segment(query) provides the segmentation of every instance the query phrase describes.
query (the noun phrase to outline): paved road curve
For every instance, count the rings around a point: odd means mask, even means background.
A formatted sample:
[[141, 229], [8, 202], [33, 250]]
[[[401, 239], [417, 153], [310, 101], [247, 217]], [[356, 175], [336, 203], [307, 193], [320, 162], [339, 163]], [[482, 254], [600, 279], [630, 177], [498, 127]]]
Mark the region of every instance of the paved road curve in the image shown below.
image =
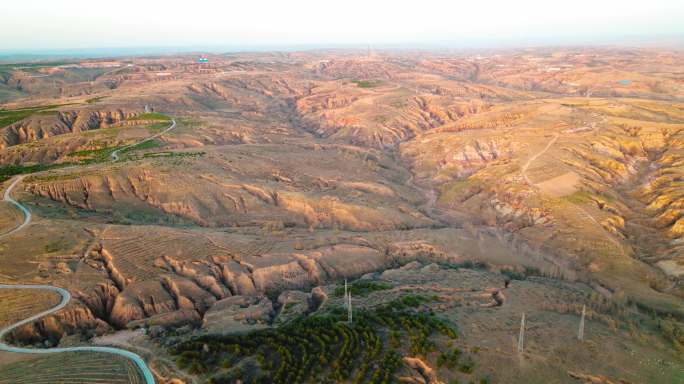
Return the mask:
[[30, 223], [32, 217], [30, 211], [11, 197], [11, 192], [13, 189], [25, 176], [22, 175], [15, 178], [13, 182], [8, 186], [4, 193], [3, 200], [12, 204], [18, 208], [22, 213], [24, 217], [23, 221], [20, 225], [5, 233], [0, 235], [0, 239], [1, 239], [21, 230], [25, 227]]
[[[116, 354], [132, 360], [140, 370], [147, 384], [155, 384], [154, 377], [144, 361], [140, 356], [127, 350], [117, 348], [88, 346], [60, 348], [40, 349], [16, 347], [4, 343], [4, 337], [13, 330], [21, 326], [35, 321], [43, 317], [56, 312], [65, 307], [71, 298], [70, 293], [65, 289], [48, 285], [22, 285], [0, 284], [0, 289], [37, 289], [50, 290], [59, 294], [62, 298], [60, 303], [54, 307], [8, 326], [0, 330], [0, 351], [31, 354], [45, 354], [67, 352], [96, 352]], [[23, 175], [15, 178], [4, 192], [3, 200], [14, 205], [22, 212], [24, 219], [21, 224], [8, 232], [0, 235], [0, 239], [4, 238], [23, 229], [31, 222], [32, 216], [28, 209], [12, 198], [11, 193], [15, 186], [27, 175]], [[169, 127], [165, 130], [136, 143], [114, 151], [111, 155], [112, 162], [119, 161], [118, 153], [122, 150], [127, 149], [156, 138], [168, 132], [176, 127], [176, 121], [172, 119]]]
[[107, 347], [84, 346], [78, 347], [55, 348], [45, 349], [14, 347], [4, 342], [4, 337], [14, 329], [33, 322], [43, 317], [56, 312], [65, 307], [70, 300], [71, 296], [69, 292], [62, 288], [46, 285], [16, 285], [0, 284], [0, 289], [35, 289], [50, 290], [61, 295], [62, 298], [59, 304], [52, 308], [8, 326], [0, 330], [0, 351], [16, 353], [35, 354], [46, 354], [66, 352], [97, 352], [115, 354], [129, 359], [133, 361], [139, 369], [144, 379], [146, 384], [155, 384], [154, 377], [144, 361], [139, 355], [123, 349]]
[[149, 141], [159, 137], [164, 134], [170, 131], [176, 127], [176, 122], [172, 118], [172, 124], [167, 128], [163, 131], [149, 137], [141, 141], [124, 147], [116, 150], [110, 154], [113, 163], [119, 160], [119, 156], [118, 155], [120, 151], [126, 150], [133, 147]]

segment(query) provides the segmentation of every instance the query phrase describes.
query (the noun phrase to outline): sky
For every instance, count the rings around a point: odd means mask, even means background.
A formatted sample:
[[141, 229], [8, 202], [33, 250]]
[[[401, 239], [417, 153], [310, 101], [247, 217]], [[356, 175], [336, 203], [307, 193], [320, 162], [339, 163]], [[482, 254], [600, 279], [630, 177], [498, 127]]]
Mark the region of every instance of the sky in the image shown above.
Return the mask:
[[31, 51], [125, 47], [265, 47], [403, 46], [411, 47], [432, 46], [520, 45], [609, 43], [621, 40], [680, 39], [684, 37], [684, 0], [653, 0], [643, 1], [621, 0], [441, 0], [333, 0], [241, 0], [237, 1], [189, 0], [178, 1], [120, 0], [109, 1], [87, 0], [15, 0], [4, 2], [0, 16], [0, 51]]

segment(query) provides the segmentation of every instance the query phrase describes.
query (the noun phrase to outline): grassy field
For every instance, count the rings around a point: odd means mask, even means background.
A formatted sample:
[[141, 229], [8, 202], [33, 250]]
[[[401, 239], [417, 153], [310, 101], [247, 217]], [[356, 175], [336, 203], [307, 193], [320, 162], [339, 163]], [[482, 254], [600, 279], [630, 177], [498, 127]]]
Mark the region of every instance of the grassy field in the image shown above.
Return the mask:
[[0, 367], [0, 384], [131, 384], [140, 384], [144, 382], [134, 364], [125, 358], [109, 354], [95, 353], [67, 352], [14, 362]]
[[160, 113], [153, 112], [151, 113], [144, 113], [142, 114], [129, 119], [127, 119], [133, 121], [138, 120], [154, 120], [169, 121], [172, 119], [168, 116]]
[[110, 157], [113, 152], [120, 149], [120, 154], [125, 154], [134, 151], [158, 148], [164, 145], [156, 140], [149, 140], [127, 148], [125, 146], [107, 147], [97, 149], [76, 151], [67, 154], [68, 157], [75, 157], [82, 158], [79, 164], [87, 164], [104, 162], [110, 160]]
[[122, 147], [106, 147], [102, 148], [89, 150], [83, 150], [72, 152], [67, 154], [68, 157], [74, 157], [85, 158], [80, 162], [85, 164], [92, 163], [96, 163], [106, 161], [110, 158], [112, 152]]

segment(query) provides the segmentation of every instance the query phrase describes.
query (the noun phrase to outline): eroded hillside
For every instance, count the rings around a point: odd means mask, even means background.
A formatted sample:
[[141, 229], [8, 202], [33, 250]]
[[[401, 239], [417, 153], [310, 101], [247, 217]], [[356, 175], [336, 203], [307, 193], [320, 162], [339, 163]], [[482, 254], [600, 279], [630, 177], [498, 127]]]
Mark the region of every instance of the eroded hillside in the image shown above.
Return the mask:
[[[409, 294], [436, 293], [399, 315], [413, 319], [417, 312], [436, 311], [457, 326], [461, 321], [469, 359], [496, 366], [501, 350], [512, 351], [502, 340], [515, 335], [519, 312], [527, 312], [537, 324], [572, 323], [585, 302], [602, 333], [592, 343], [628, 337], [634, 349], [645, 339], [675, 367], [660, 376], [650, 365], [642, 375], [622, 371], [615, 361], [633, 364], [633, 355], [611, 348], [612, 362], [583, 365], [579, 346], [573, 346], [573, 364], [536, 365], [558, 382], [603, 376], [646, 382], [667, 382], [682, 363], [676, 330], [684, 319], [684, 95], [680, 52], [665, 51], [573, 50], [541, 49], [488, 55], [305, 53], [213, 55], [208, 63], [196, 63], [194, 57], [133, 58], [119, 62], [84, 61], [2, 69], [0, 87], [12, 89], [0, 113], [0, 181], [4, 189], [23, 175], [11, 194], [34, 214], [31, 223], [21, 231], [0, 239], [0, 281], [9, 283], [30, 282], [58, 285], [71, 291], [73, 299], [64, 310], [16, 330], [10, 337], [17, 343], [108, 342], [111, 333], [133, 337], [123, 347], [157, 351], [158, 379], [208, 380], [213, 373], [189, 367], [191, 358], [171, 363], [170, 346], [203, 333], [258, 331], [309, 316], [339, 316], [335, 284], [364, 276], [365, 286]], [[477, 368], [450, 368], [436, 351], [396, 347], [404, 360], [385, 355], [408, 382], [485, 377], [524, 383], [524, 369], [504, 358], [510, 376]], [[15, 228], [23, 217], [8, 201], [0, 204], [0, 234]], [[563, 341], [538, 327], [531, 337], [549, 337], [554, 345], [530, 352], [529, 361], [549, 352], [561, 359]], [[215, 371], [227, 376], [256, 359], [250, 349]], [[406, 331], [371, 322], [363, 337]], [[365, 317], [386, 300], [358, 298]], [[256, 377], [273, 370], [264, 365], [247, 370]], [[125, 333], [140, 327], [150, 332], [148, 336]], [[491, 329], [501, 345], [484, 340]], [[449, 350], [441, 335], [431, 342]], [[357, 360], [349, 369], [364, 377]], [[215, 350], [198, 352], [213, 360]], [[498, 291], [512, 280], [512, 290]], [[489, 323], [490, 314], [503, 323]]]

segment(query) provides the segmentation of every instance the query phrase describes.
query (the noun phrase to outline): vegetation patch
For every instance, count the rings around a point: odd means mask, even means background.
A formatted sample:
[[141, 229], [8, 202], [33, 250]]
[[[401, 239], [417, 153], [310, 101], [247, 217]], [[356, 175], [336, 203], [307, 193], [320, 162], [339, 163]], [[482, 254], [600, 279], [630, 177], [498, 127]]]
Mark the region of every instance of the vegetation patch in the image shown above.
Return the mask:
[[171, 119], [172, 118], [168, 116], [163, 114], [154, 112], [149, 112], [151, 113], [144, 113], [142, 114], [128, 119], [129, 121], [144, 120], [153, 120], [170, 121]]
[[152, 134], [158, 133], [164, 129], [168, 128], [169, 126], [168, 122], [159, 122], [157, 123], [151, 124], [146, 127], [148, 131]]
[[106, 96], [100, 96], [96, 97], [90, 98], [84, 101], [87, 103], [88, 104], [93, 104], [98, 102], [106, 98]]
[[[348, 285], [348, 291], [354, 296], [366, 296], [372, 292], [391, 289], [392, 285], [385, 283], [368, 280], [358, 280]], [[344, 287], [339, 287], [335, 289], [333, 294], [337, 297], [342, 297], [344, 294]]]
[[159, 152], [145, 153], [142, 158], [156, 158], [177, 157], [200, 157], [204, 156], [207, 152], [172, 152], [167, 151], [163, 152]]
[[61, 238], [54, 241], [52, 241], [47, 244], [46, 244], [44, 248], [46, 253], [53, 253], [58, 252], [61, 250], [65, 249], [68, 245], [64, 238]]
[[351, 82], [355, 84], [360, 88], [371, 88], [375, 87], [379, 85], [379, 82], [377, 82], [366, 80], [354, 80]]
[[678, 352], [684, 351], [684, 324], [678, 321], [671, 317], [667, 317], [659, 320], [658, 327], [661, 333], [665, 339], [671, 342]]
[[526, 280], [528, 277], [537, 276], [535, 277], [542, 276], [542, 272], [538, 268], [526, 266], [522, 271], [518, 271], [507, 269], [503, 269], [499, 272], [509, 280]]
[[374, 308], [355, 311], [353, 324], [346, 323], [346, 310], [335, 306], [326, 313], [296, 319], [278, 328], [257, 331], [243, 335], [205, 335], [178, 344], [170, 349], [180, 367], [194, 374], [206, 375], [209, 383], [311, 383], [388, 383], [396, 381], [395, 374], [403, 365], [401, 355], [422, 356], [436, 350], [434, 336], [441, 334], [453, 339], [457, 338], [456, 331], [449, 324], [432, 313], [416, 310], [420, 303], [427, 299], [415, 295], [406, 297]]
[[112, 153], [118, 149], [123, 148], [119, 146], [120, 147], [106, 147], [97, 149], [87, 150], [83, 150], [72, 152], [66, 155], [70, 157], [74, 157], [85, 158], [79, 161], [82, 164], [87, 164], [104, 162], [109, 160]]
[[119, 150], [119, 154], [125, 154], [133, 151], [151, 149], [162, 147], [163, 145], [160, 141], [154, 140], [148, 140], [138, 144], [129, 147], [123, 146], [107, 147], [96, 149], [75, 151], [66, 155], [70, 157], [77, 157], [82, 158], [79, 163], [84, 165], [87, 164], [98, 163], [110, 161], [112, 153]]
[[488, 270], [489, 266], [485, 263], [478, 261], [466, 260], [466, 261], [455, 263], [439, 263], [440, 266], [446, 269], [465, 269], [484, 270]]
[[56, 104], [54, 105], [50, 105], [34, 107], [17, 109], [9, 110], [0, 110], [0, 128], [11, 125], [32, 115], [36, 113], [42, 112], [46, 113], [46, 111], [66, 104]]
[[62, 168], [67, 166], [74, 165], [74, 163], [61, 163], [57, 164], [46, 164], [24, 165], [12, 165], [0, 167], [0, 183], [9, 179], [13, 176], [21, 174], [29, 174], [38, 172], [45, 171], [52, 169]]
[[460, 359], [463, 353], [459, 348], [456, 347], [449, 349], [440, 353], [437, 360], [437, 367], [446, 367], [450, 369], [453, 369], [457, 367]]
[[582, 190], [574, 193], [570, 195], [563, 197], [563, 198], [569, 202], [576, 204], [581, 204], [593, 201], [591, 193]]
[[153, 149], [158, 148], [163, 146], [163, 144], [159, 141], [155, 139], [151, 139], [153, 140], [148, 140], [132, 146], [125, 148], [124, 148], [119, 152], [123, 154], [138, 150], [142, 150]]

